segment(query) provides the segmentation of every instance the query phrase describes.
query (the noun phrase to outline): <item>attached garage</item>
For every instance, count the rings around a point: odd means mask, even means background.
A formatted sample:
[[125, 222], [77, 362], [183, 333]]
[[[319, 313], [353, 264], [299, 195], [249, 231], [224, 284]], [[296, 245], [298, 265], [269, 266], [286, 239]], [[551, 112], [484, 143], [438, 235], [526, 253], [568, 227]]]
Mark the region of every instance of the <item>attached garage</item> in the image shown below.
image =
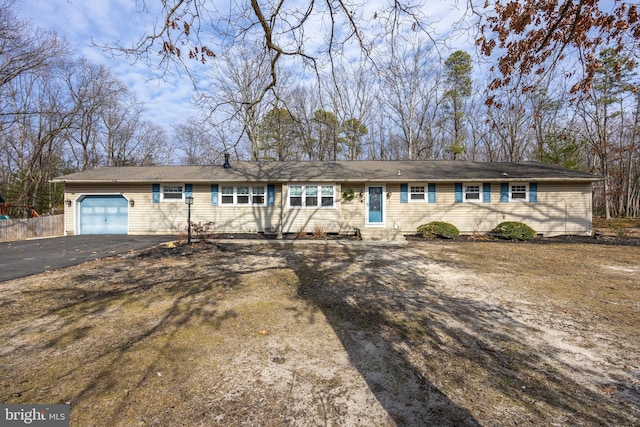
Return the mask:
[[591, 235], [592, 184], [601, 179], [591, 174], [535, 162], [507, 163], [444, 161], [235, 162], [231, 165], [110, 167], [87, 170], [59, 177], [52, 181], [65, 185], [65, 234], [119, 233], [133, 235], [156, 234], [183, 234], [187, 228], [186, 219], [190, 217], [194, 223], [213, 224], [216, 233], [262, 232], [280, 235], [323, 230], [327, 233], [364, 234], [366, 238], [377, 234], [388, 239], [416, 233], [417, 227], [432, 221], [446, 221], [456, 226], [463, 235], [486, 233], [505, 220], [523, 222], [545, 237], [561, 235]]
[[79, 234], [128, 234], [128, 202], [126, 198], [120, 195], [93, 195], [86, 196], [79, 202]]

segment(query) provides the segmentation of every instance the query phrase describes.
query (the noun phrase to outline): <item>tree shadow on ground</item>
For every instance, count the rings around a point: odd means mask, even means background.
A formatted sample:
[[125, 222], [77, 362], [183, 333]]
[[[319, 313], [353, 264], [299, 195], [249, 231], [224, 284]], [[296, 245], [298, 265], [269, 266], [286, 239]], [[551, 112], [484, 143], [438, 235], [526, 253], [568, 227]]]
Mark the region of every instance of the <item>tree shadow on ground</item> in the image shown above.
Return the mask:
[[[2, 321], [12, 325], [11, 332], [0, 335], [7, 345], [0, 354], [0, 360], [8, 361], [12, 354], [20, 354], [24, 364], [33, 368], [13, 372], [5, 365], [0, 371], [3, 386], [0, 390], [0, 401], [17, 403], [50, 402], [54, 396], [70, 403], [74, 413], [96, 414], [95, 400], [109, 397], [109, 407], [102, 408], [100, 416], [102, 425], [115, 425], [123, 421], [119, 418], [131, 403], [130, 396], [149, 385], [160, 376], [159, 367], [182, 356], [174, 341], [175, 337], [194, 326], [205, 325], [215, 331], [223, 323], [237, 316], [232, 311], [220, 309], [217, 293], [242, 287], [235, 274], [224, 274], [224, 266], [215, 270], [190, 268], [188, 276], [176, 265], [175, 258], [187, 266], [192, 250], [173, 253], [158, 250], [143, 253], [137, 260], [150, 260], [143, 270], [122, 268], [123, 263], [101, 263], [90, 273], [71, 274], [67, 282], [50, 286], [35, 286], [21, 291], [20, 301], [31, 301], [30, 308], [8, 302], [9, 309], [3, 312]], [[187, 369], [187, 364], [176, 362], [176, 371]], [[157, 262], [168, 259], [176, 268], [167, 268], [167, 264]], [[126, 317], [121, 313], [132, 313], [132, 317]], [[165, 372], [166, 377], [171, 378], [171, 372]], [[66, 381], [72, 384], [67, 390]], [[29, 336], [28, 341], [19, 338]]]
[[[313, 255], [297, 256], [293, 249], [288, 266], [295, 270], [300, 280], [298, 295], [320, 309], [339, 337], [353, 364], [360, 372], [379, 401], [398, 425], [477, 425], [481, 422], [492, 422], [498, 425], [563, 423], [605, 425], [633, 425], [639, 410], [611, 401], [574, 380], [566, 374], [577, 368], [554, 356], [554, 349], [535, 348], [525, 342], [524, 335], [540, 333], [495, 304], [449, 295], [430, 285], [432, 279], [422, 268], [429, 260], [396, 246], [374, 251], [367, 247], [336, 244], [322, 248]], [[482, 414], [484, 419], [479, 419], [463, 406], [473, 401], [474, 414]]]
[[[103, 265], [73, 277], [81, 285], [34, 288], [22, 297], [40, 304], [32, 307], [24, 321], [19, 313], [11, 314], [15, 304], [4, 304], [0, 319], [16, 318], [13, 336], [0, 336], [16, 348], [0, 352], [0, 360], [8, 361], [12, 351], [38, 361], [38, 353], [58, 349], [70, 350], [81, 341], [93, 340], [94, 346], [82, 354], [84, 366], [66, 364], [54, 372], [56, 385], [73, 376], [85, 381], [80, 389], [65, 393], [72, 396], [75, 412], [83, 409], [93, 398], [113, 394], [112, 406], [104, 416], [115, 422], [131, 404], [126, 393], [142, 389], [147, 393], [170, 387], [190, 387], [179, 382], [193, 375], [193, 366], [184, 362], [184, 351], [176, 343], [192, 325], [216, 329], [240, 315], [222, 308], [216, 296], [219, 290], [243, 288], [242, 274], [257, 274], [277, 269], [291, 269], [297, 280], [297, 297], [307, 303], [310, 310], [301, 312], [300, 321], [314, 322], [319, 309], [339, 338], [350, 360], [396, 425], [476, 426], [482, 424], [507, 425], [545, 425], [554, 422], [569, 425], [632, 425], [637, 419], [639, 408], [617, 404], [572, 379], [565, 373], [575, 368], [553, 355], [553, 349], [535, 348], [524, 339], [526, 335], [539, 333], [497, 304], [449, 294], [434, 284], [435, 262], [405, 247], [356, 245], [345, 242], [318, 243], [303, 249], [294, 242], [269, 242], [259, 247], [249, 243], [227, 243], [198, 248], [159, 249], [140, 254], [131, 269], [120, 263]], [[0, 400], [24, 404], [48, 393], [37, 390], [38, 378], [46, 369], [30, 371], [30, 384], [15, 376], [7, 366], [1, 367]], [[101, 342], [99, 332], [104, 323], [114, 319], [113, 328], [122, 328], [115, 341]], [[131, 306], [141, 313], [140, 319], [111, 316], [114, 309]], [[33, 331], [49, 334], [37, 344], [13, 338]], [[193, 408], [181, 408], [157, 416], [159, 420], [177, 420]], [[169, 372], [158, 378], [158, 366], [180, 367], [169, 385]], [[204, 423], [207, 415], [198, 414], [195, 425]], [[25, 391], [23, 396], [12, 396], [13, 391]], [[172, 404], [181, 405], [179, 392]], [[145, 408], [153, 416], [157, 408]], [[100, 319], [86, 324], [83, 319]], [[155, 403], [154, 396], [142, 396]], [[198, 256], [195, 266], [190, 257]], [[147, 314], [161, 305], [154, 315]]]
[[[366, 251], [345, 246], [333, 246], [341, 249], [337, 253], [326, 246], [314, 256], [296, 256], [296, 251], [292, 248], [288, 266], [294, 270], [300, 279], [298, 296], [321, 310], [341, 341], [354, 367], [359, 371], [372, 393], [397, 425], [476, 426], [480, 425], [469, 412], [455, 403], [439, 390], [403, 353], [399, 340], [392, 336], [394, 327], [384, 317], [385, 304], [395, 304], [384, 295], [369, 295], [368, 302], [362, 299], [360, 285], [364, 272], [355, 272], [356, 278], [345, 273], [351, 265], [357, 264]], [[385, 278], [366, 280], [366, 286], [375, 288], [377, 283], [384, 283]], [[375, 269], [367, 274], [375, 275]], [[334, 267], [323, 268], [326, 264]]]

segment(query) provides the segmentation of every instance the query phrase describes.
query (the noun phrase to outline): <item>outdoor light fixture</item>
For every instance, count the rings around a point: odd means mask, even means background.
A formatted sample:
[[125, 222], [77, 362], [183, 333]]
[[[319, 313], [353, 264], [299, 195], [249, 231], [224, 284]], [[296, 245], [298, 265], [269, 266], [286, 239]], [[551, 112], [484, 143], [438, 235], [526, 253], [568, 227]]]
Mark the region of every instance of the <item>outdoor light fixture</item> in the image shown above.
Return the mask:
[[130, 207], [134, 207], [135, 203], [133, 199], [130, 199], [129, 202]]
[[364, 195], [362, 191], [360, 191], [359, 194], [359, 199], [362, 203], [363, 200], [363, 197]]
[[65, 202], [68, 207], [71, 207], [72, 203], [73, 202], [69, 199], [66, 199]]
[[188, 238], [187, 243], [191, 245], [191, 222], [190, 218], [191, 214], [191, 205], [193, 204], [194, 200], [192, 196], [186, 196], [185, 198], [185, 202], [188, 206]]
[[398, 176], [402, 176], [401, 170], [399, 169], [398, 168], [396, 175]]
[[387, 199], [390, 199], [392, 194], [392, 193], [390, 190], [386, 195]]

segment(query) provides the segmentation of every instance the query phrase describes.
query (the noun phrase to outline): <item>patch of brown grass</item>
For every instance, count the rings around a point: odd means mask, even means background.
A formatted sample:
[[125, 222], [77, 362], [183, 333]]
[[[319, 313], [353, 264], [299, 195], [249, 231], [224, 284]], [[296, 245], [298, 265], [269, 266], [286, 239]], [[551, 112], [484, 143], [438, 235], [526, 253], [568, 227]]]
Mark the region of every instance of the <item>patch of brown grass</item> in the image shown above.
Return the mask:
[[316, 223], [315, 225], [314, 223], [312, 234], [314, 238], [324, 238], [328, 235], [325, 228], [324, 223]]
[[[556, 422], [579, 425], [599, 425], [608, 420], [621, 425], [640, 412], [638, 394], [630, 379], [639, 371], [636, 358], [640, 320], [639, 247], [497, 242], [410, 242], [407, 247], [315, 242], [245, 243], [163, 247], [131, 257], [108, 259], [0, 284], [0, 401], [8, 403], [71, 402], [72, 425], [291, 425], [317, 419], [328, 425], [541, 425]], [[582, 366], [590, 360], [571, 359], [574, 350], [599, 358], [593, 365]]]
[[541, 245], [526, 243], [500, 242], [461, 242], [439, 246], [436, 257], [440, 260], [450, 262], [474, 272], [499, 278], [513, 288], [521, 290], [530, 300], [554, 304], [558, 315], [575, 314], [580, 313], [596, 322], [614, 328], [622, 328], [623, 333], [632, 333], [640, 324], [640, 312], [638, 304], [640, 300], [640, 247], [581, 244], [549, 244]]

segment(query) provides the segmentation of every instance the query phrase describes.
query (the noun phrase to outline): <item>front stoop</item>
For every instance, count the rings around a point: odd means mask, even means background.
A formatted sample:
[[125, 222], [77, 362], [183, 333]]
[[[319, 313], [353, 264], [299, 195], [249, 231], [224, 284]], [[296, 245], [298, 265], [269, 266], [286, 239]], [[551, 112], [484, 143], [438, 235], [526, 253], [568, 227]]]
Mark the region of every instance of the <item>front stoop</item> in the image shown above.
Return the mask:
[[406, 240], [404, 236], [406, 234], [400, 230], [381, 228], [364, 228], [359, 230], [361, 237], [363, 241], [404, 241]]

